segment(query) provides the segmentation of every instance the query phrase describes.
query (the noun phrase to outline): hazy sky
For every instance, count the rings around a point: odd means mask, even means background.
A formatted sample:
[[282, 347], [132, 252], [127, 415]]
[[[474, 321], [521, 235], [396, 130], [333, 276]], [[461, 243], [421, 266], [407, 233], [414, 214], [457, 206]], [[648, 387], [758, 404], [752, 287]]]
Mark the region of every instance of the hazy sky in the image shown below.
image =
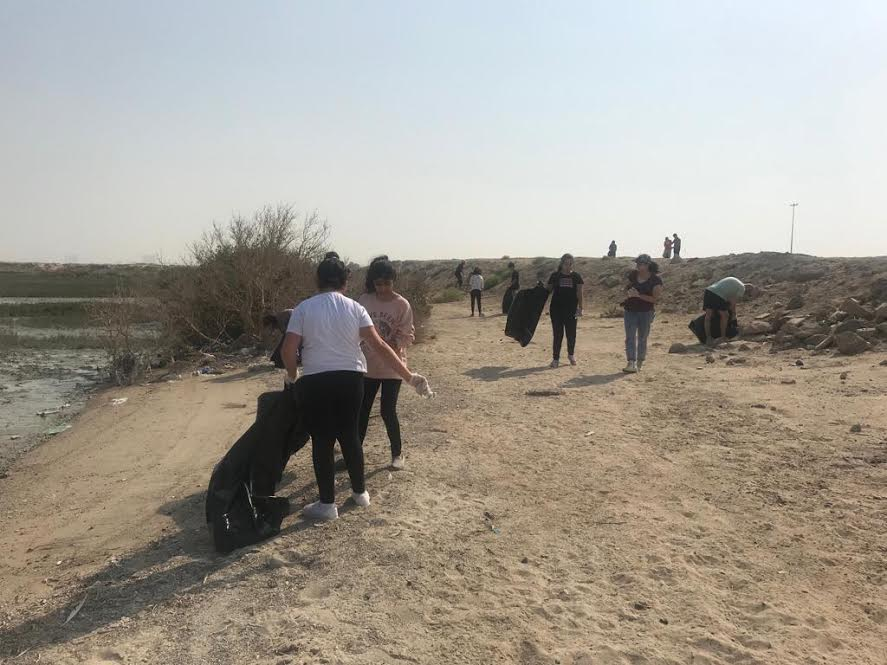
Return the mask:
[[0, 260], [136, 261], [160, 254], [172, 261], [213, 222], [281, 200], [321, 212], [332, 224], [334, 247], [358, 262], [383, 250], [395, 258], [475, 256], [602, 255], [614, 237], [622, 254], [660, 251], [665, 233], [681, 233], [687, 256], [788, 248], [791, 199], [799, 200], [796, 250], [823, 255], [887, 254], [887, 2], [658, 0], [625, 2], [220, 2], [0, 0]]

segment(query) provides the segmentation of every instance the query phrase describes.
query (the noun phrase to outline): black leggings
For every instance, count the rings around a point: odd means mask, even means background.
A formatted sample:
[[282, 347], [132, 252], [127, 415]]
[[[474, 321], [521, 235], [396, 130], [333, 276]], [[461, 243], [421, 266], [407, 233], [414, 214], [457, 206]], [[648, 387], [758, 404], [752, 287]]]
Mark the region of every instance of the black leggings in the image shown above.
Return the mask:
[[559, 360], [563, 341], [564, 334], [566, 333], [568, 350], [570, 356], [574, 355], [576, 342], [577, 328], [577, 321], [575, 313], [562, 313], [554, 311], [550, 311], [551, 320], [553, 329], [553, 359]]
[[397, 411], [397, 403], [402, 382], [400, 379], [381, 379], [365, 378], [363, 402], [359, 423], [359, 431], [361, 443], [365, 440], [369, 422], [370, 413], [377, 394], [381, 386], [381, 414], [390, 443], [392, 457], [400, 456], [402, 451], [402, 444], [400, 426]]
[[481, 297], [482, 291], [475, 289], [470, 292], [471, 300], [471, 311], [473, 315], [475, 311], [475, 301], [477, 304], [477, 310], [478, 314], [482, 314], [481, 303]]
[[312, 439], [312, 457], [321, 503], [335, 503], [335, 473], [334, 444], [338, 440], [347, 468], [353, 492], [360, 493], [365, 492], [364, 456], [358, 427], [364, 387], [364, 376], [361, 372], [334, 371], [304, 376], [300, 380], [306, 424]]

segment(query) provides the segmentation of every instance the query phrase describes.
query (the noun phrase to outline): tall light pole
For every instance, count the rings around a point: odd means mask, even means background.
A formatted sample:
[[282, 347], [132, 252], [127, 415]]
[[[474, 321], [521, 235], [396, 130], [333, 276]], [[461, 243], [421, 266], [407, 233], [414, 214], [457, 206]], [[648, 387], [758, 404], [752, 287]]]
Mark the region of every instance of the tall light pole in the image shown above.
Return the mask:
[[795, 223], [795, 210], [798, 205], [798, 202], [791, 202], [786, 204], [792, 208], [791, 234], [790, 245], [790, 254], [793, 254], [793, 246]]

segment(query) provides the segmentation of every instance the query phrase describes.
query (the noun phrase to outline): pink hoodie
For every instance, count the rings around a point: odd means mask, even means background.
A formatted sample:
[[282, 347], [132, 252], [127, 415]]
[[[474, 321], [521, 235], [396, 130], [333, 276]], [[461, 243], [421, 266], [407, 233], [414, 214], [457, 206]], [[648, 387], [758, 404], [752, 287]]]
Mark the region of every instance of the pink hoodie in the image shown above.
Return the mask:
[[[386, 343], [400, 355], [402, 360], [406, 361], [406, 348], [412, 344], [415, 338], [412, 310], [408, 301], [397, 293], [391, 301], [382, 301], [373, 293], [363, 293], [357, 301], [366, 308], [379, 334]], [[380, 359], [374, 351], [363, 344], [362, 348], [367, 361], [367, 377], [377, 379], [399, 379], [398, 374]]]

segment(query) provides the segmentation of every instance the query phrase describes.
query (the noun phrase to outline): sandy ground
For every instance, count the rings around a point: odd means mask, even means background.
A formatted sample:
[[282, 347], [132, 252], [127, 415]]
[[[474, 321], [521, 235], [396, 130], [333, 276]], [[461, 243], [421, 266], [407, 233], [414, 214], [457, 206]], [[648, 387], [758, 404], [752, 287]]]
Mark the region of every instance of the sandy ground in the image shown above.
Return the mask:
[[[73, 428], [21, 459], [0, 483], [0, 662], [241, 664], [559, 663], [566, 665], [689, 663], [840, 663], [883, 665], [887, 651], [887, 419], [884, 353], [848, 359], [732, 348], [708, 364], [700, 354], [667, 355], [669, 342], [688, 339], [682, 319], [662, 314], [654, 325], [652, 355], [641, 375], [621, 375], [621, 321], [587, 318], [580, 323], [580, 367], [547, 370], [550, 331], [543, 325], [535, 343], [525, 349], [502, 337], [503, 318], [467, 319], [463, 306], [449, 305], [435, 311], [436, 338], [414, 350], [411, 363], [430, 377], [439, 395], [429, 402], [405, 392], [401, 407], [408, 467], [403, 472], [389, 472], [387, 443], [379, 420], [374, 420], [366, 448], [372, 507], [346, 509], [338, 522], [314, 527], [293, 514], [278, 539], [224, 558], [213, 554], [203, 522], [202, 495], [212, 466], [253, 417], [256, 394], [280, 381], [276, 375], [238, 374], [128, 389], [95, 400]], [[282, 491], [299, 507], [316, 496], [307, 449], [293, 458]], [[528, 390], [564, 390], [559, 396], [533, 397]], [[130, 398], [122, 407], [107, 404], [121, 394]], [[747, 362], [727, 367], [727, 352]], [[343, 474], [340, 498], [349, 496]]]

